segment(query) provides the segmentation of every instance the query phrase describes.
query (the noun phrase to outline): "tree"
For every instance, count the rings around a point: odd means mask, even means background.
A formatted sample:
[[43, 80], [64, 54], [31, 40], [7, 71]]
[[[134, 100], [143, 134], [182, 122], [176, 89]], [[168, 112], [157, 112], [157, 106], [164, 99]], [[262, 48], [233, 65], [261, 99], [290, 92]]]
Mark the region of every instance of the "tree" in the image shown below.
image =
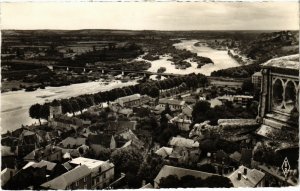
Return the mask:
[[186, 188], [194, 188], [203, 187], [203, 180], [200, 178], [195, 178], [194, 176], [190, 175], [185, 175], [187, 176], [183, 176], [180, 180], [180, 183], [181, 187]]
[[77, 98], [75, 98], [71, 99], [71, 100], [70, 104], [71, 102], [73, 116], [75, 116], [75, 112], [80, 111], [80, 107], [76, 99]]
[[86, 101], [88, 106], [93, 106], [95, 104], [94, 99], [94, 97], [90, 95], [89, 95], [87, 96], [86, 97]]
[[82, 110], [86, 108], [87, 108], [88, 105], [85, 99], [80, 97], [75, 99], [78, 101], [77, 102], [79, 106], [79, 109], [82, 115]]
[[159, 88], [156, 86], [151, 86], [149, 90], [149, 91], [148, 95], [152, 97], [152, 98], [159, 97]]
[[153, 183], [153, 181], [163, 166], [164, 165], [164, 161], [162, 157], [156, 154], [151, 154], [153, 155], [150, 155], [145, 159], [141, 165], [140, 169], [139, 170], [138, 175], [139, 177], [147, 182]]
[[196, 119], [202, 116], [209, 110], [211, 105], [210, 104], [208, 101], [199, 101], [194, 105], [193, 109], [192, 114], [193, 119]]
[[67, 99], [62, 99], [61, 102], [62, 109], [62, 113], [69, 113], [73, 112], [73, 109], [71, 104], [69, 100]]
[[111, 154], [111, 150], [107, 148], [104, 148], [102, 149], [97, 153], [96, 154], [97, 159], [102, 161], [106, 161], [109, 160]]
[[126, 173], [129, 172], [129, 169], [131, 170], [130, 172], [132, 172], [136, 174], [138, 172], [140, 164], [142, 163], [143, 157], [141, 153], [137, 150], [132, 148], [125, 148], [116, 150], [114, 152], [113, 151], [110, 158], [113, 163], [115, 166], [116, 175], [122, 172]]
[[47, 120], [48, 120], [48, 118], [50, 115], [50, 108], [48, 103], [44, 103], [46, 104], [42, 105], [41, 110], [41, 118]]
[[169, 176], [161, 178], [160, 180], [159, 187], [162, 188], [176, 188], [180, 187], [179, 181], [180, 181], [178, 177], [175, 175], [169, 175]]
[[214, 188], [226, 188], [233, 187], [233, 185], [229, 178], [221, 176], [213, 175], [209, 177], [204, 180], [204, 183], [205, 187]]
[[203, 164], [205, 165], [201, 165], [198, 169], [200, 171], [202, 171], [210, 173], [216, 173], [216, 171], [215, 167], [210, 164]]
[[41, 105], [37, 103], [37, 104], [32, 105], [29, 110], [29, 115], [31, 118], [38, 119], [41, 126], [41, 119], [40, 121], [41, 115], [41, 107], [42, 107]]
[[127, 172], [129, 173], [126, 173], [126, 178], [128, 187], [130, 188], [137, 189], [141, 187], [142, 185], [142, 179], [141, 181], [140, 177], [136, 176], [137, 175], [131, 172]]

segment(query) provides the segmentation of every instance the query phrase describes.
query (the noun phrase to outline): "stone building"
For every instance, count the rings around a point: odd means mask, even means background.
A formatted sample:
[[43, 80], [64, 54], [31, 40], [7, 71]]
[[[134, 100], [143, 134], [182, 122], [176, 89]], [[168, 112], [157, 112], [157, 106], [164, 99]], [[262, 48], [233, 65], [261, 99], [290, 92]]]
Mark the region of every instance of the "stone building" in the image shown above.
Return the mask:
[[299, 54], [272, 59], [261, 65], [262, 67], [262, 82], [259, 109], [258, 120], [262, 123], [261, 127], [257, 130], [257, 134], [269, 140], [273, 140], [293, 143], [298, 142], [298, 129], [299, 107]]

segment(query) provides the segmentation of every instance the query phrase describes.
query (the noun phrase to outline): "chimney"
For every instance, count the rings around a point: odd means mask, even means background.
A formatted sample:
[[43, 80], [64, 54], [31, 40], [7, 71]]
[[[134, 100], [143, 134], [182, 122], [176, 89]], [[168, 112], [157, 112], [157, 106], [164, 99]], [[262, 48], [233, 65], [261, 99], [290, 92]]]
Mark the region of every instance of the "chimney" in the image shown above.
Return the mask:
[[241, 180], [241, 179], [242, 174], [239, 170], [237, 179], [240, 180]]
[[244, 168], [244, 175], [247, 175], [247, 168]]

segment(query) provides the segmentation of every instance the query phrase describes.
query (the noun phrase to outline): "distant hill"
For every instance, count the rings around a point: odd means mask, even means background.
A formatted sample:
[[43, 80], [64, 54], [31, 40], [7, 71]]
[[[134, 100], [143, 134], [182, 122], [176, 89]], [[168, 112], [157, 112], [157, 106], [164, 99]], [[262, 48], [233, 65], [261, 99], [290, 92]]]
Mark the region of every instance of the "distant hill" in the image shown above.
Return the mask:
[[249, 42], [245, 41], [241, 43], [240, 47], [238, 47], [242, 54], [247, 56], [247, 57], [256, 60], [253, 64], [236, 67], [220, 70], [212, 72], [211, 76], [234, 77], [250, 77], [254, 73], [260, 70], [260, 64], [265, 62], [270, 59], [283, 56], [299, 53], [299, 36], [298, 31], [281, 31], [279, 32], [263, 33], [257, 36], [257, 38]]

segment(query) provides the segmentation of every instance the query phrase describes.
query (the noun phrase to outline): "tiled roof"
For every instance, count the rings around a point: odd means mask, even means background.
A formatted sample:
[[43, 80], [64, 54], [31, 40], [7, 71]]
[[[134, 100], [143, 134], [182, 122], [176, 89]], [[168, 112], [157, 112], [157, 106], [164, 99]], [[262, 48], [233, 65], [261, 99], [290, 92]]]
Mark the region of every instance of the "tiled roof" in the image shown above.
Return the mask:
[[180, 105], [180, 106], [184, 105], [185, 102], [183, 101], [178, 100], [174, 99], [173, 100], [164, 98], [160, 99], [159, 100], [159, 104], [163, 104], [176, 105]]
[[174, 146], [184, 147], [191, 148], [195, 148], [199, 147], [199, 142], [197, 141], [191, 140], [193, 139], [188, 139], [181, 137], [172, 137], [170, 141], [169, 140], [169, 145]]
[[[256, 169], [250, 169], [244, 166], [240, 166], [239, 169], [238, 169], [231, 174], [228, 178], [230, 179], [234, 186], [235, 187], [256, 187], [261, 181], [265, 176], [265, 173], [262, 172]], [[239, 171], [242, 174], [241, 179], [242, 180], [238, 180], [238, 175]], [[247, 169], [247, 173], [245, 176], [244, 172], [244, 169]]]
[[134, 130], [136, 126], [137, 122], [135, 121], [120, 121], [114, 122], [116, 121], [112, 121], [108, 123], [108, 125], [107, 130], [109, 131], [120, 132], [131, 129], [132, 130]]
[[88, 143], [90, 144], [101, 145], [107, 148], [110, 148], [110, 146], [112, 135], [106, 134], [100, 134], [94, 135], [90, 134], [88, 137]]
[[90, 174], [91, 172], [89, 168], [85, 165], [81, 165], [59, 176], [54, 179], [47, 182], [41, 185], [43, 188], [56, 189], [66, 189], [67, 186], [80, 179]]
[[296, 55], [292, 55], [276, 58], [272, 59], [266, 62], [261, 65], [264, 68], [279, 68], [295, 70], [299, 70], [299, 54], [294, 54]]
[[37, 163], [38, 162], [29, 162], [22, 168], [25, 169], [29, 167], [37, 168], [41, 168], [45, 166], [47, 167], [45, 168], [49, 171], [52, 171], [55, 167], [57, 164], [55, 163], [43, 160], [41, 160], [41, 161]]
[[158, 185], [160, 182], [161, 178], [164, 178], [171, 175], [175, 175], [179, 178], [182, 178], [183, 176], [190, 175], [195, 177], [196, 178], [206, 179], [207, 178], [214, 175], [218, 176], [220, 175], [205, 172], [188, 169], [176, 167], [174, 166], [164, 165], [163, 167], [158, 174], [154, 180], [154, 183], [155, 181]]
[[86, 138], [79, 138], [81, 137], [76, 138], [72, 137], [68, 137], [62, 141], [61, 140], [61, 145], [62, 143], [63, 147], [67, 147], [69, 144], [71, 147], [75, 145], [76, 146], [84, 145], [86, 142]]
[[134, 94], [132, 95], [127, 96], [119, 98], [118, 97], [118, 101], [127, 102], [131, 101], [138, 100], [142, 97], [141, 96], [140, 94]]
[[49, 145], [48, 144], [45, 148], [41, 148], [34, 150], [27, 155], [22, 159], [27, 160], [35, 160], [35, 155], [37, 155], [43, 157], [48, 156], [54, 152], [56, 152], [62, 149], [59, 149], [61, 148], [55, 146]]
[[88, 158], [80, 157], [73, 159], [69, 162], [71, 164], [80, 165], [85, 165], [93, 172], [97, 172], [99, 171], [99, 167], [101, 167], [102, 172], [103, 171], [107, 170], [112, 167], [114, 167], [115, 166], [111, 163], [104, 161], [97, 160]]

